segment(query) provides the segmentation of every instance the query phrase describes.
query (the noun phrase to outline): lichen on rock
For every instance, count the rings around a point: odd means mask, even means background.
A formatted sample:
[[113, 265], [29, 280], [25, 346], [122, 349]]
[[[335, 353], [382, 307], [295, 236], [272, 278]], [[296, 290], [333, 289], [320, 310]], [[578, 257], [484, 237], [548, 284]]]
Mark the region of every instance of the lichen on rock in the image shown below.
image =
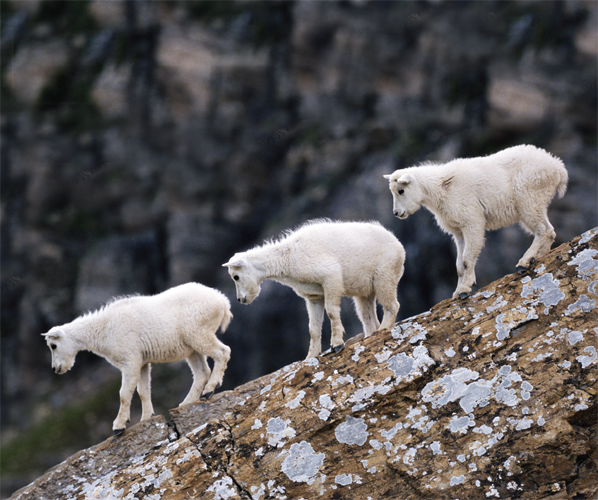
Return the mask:
[[453, 299], [439, 303], [428, 312], [366, 337], [351, 338], [343, 351], [299, 362], [233, 390], [213, 395], [209, 402], [200, 402], [171, 410], [175, 434], [160, 416], [132, 427], [120, 437], [112, 438], [92, 449], [82, 451], [14, 495], [13, 500], [45, 498], [134, 498], [139, 494], [162, 500], [201, 496], [207, 499], [250, 498], [337, 498], [341, 494], [356, 499], [395, 497], [476, 500], [483, 498], [546, 498], [549, 493], [564, 499], [593, 498], [598, 492], [595, 436], [597, 431], [598, 325], [597, 296], [587, 287], [598, 280], [594, 257], [598, 252], [598, 232], [589, 232], [551, 251], [526, 275], [508, 275], [468, 298], [465, 308]]

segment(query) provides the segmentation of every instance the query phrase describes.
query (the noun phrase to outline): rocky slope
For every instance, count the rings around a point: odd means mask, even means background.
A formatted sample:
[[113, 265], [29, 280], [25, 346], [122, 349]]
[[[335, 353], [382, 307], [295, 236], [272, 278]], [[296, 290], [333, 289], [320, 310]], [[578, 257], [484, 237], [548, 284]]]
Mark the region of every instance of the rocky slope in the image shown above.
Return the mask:
[[161, 416], [129, 428], [125, 433], [75, 455], [11, 497], [16, 500], [112, 498], [133, 499], [325, 498], [476, 499], [484, 498], [567, 499], [594, 499], [598, 493], [598, 369], [598, 227], [555, 249], [527, 275], [507, 275], [465, 300], [445, 300], [429, 311], [398, 323], [392, 330], [380, 331], [366, 339], [354, 338], [339, 355], [329, 353], [293, 364], [231, 391], [218, 394], [208, 402], [200, 402], [170, 411], [171, 425]]
[[[233, 349], [224, 389], [231, 389], [301, 359], [307, 351], [307, 317], [303, 303], [289, 289], [268, 282], [257, 302], [247, 307], [234, 302], [234, 285], [221, 265], [233, 254], [313, 217], [378, 220], [397, 235], [407, 250], [406, 272], [399, 286], [400, 319], [421, 313], [451, 295], [456, 283], [454, 246], [423, 209], [404, 222], [392, 217], [390, 194], [382, 174], [420, 161], [486, 154], [514, 144], [531, 142], [563, 158], [571, 178], [566, 196], [552, 203], [549, 214], [561, 243], [598, 224], [597, 177], [597, 103], [598, 7], [594, 1], [515, 2], [377, 1], [309, 2], [198, 1], [1, 0], [1, 17], [1, 260], [2, 316], [1, 388], [2, 456], [19, 457], [2, 465], [2, 494], [10, 493], [67, 456], [104, 438], [112, 420], [118, 374], [98, 357], [80, 355], [73, 371], [61, 378], [51, 373], [49, 353], [39, 334], [122, 293], [154, 293], [192, 279], [222, 290], [232, 299], [235, 319], [223, 339]], [[477, 270], [481, 287], [510, 272], [531, 241], [518, 227], [489, 233]], [[154, 404], [162, 414], [182, 400], [191, 382], [186, 367], [154, 367]], [[350, 336], [361, 328], [348, 301], [343, 303], [343, 321]], [[67, 424], [80, 416], [76, 432]]]

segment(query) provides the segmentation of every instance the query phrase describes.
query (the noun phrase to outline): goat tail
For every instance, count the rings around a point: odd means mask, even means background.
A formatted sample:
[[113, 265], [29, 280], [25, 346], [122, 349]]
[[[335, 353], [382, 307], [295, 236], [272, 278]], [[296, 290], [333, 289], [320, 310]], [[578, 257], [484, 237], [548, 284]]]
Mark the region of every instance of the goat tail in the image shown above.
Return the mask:
[[566, 191], [568, 182], [568, 174], [567, 170], [563, 167], [560, 172], [560, 181], [557, 187], [557, 193], [559, 198], [563, 197]]
[[230, 309], [226, 308], [225, 313], [220, 325], [221, 331], [223, 333], [225, 332], [233, 318], [232, 312], [231, 314]]

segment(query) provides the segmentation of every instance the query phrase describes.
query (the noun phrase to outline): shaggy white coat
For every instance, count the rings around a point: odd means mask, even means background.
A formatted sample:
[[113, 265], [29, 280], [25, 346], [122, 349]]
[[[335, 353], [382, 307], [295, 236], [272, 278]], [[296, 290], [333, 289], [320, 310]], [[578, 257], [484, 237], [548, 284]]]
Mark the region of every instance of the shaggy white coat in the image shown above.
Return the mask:
[[[238, 301], [250, 304], [259, 294], [261, 281], [271, 279], [291, 287], [300, 296], [305, 299], [309, 317], [310, 344], [307, 358], [317, 356], [321, 351], [321, 329], [325, 310], [331, 322], [331, 344], [337, 351], [342, 349], [344, 332], [340, 316], [341, 296], [353, 297], [357, 313], [362, 323], [366, 337], [380, 328], [389, 328], [394, 324], [399, 308], [397, 297], [397, 285], [404, 271], [405, 250], [393, 234], [377, 223], [318, 221], [307, 223], [294, 232], [289, 232], [280, 240], [235, 255], [224, 265], [235, 282]], [[384, 309], [382, 324], [378, 321], [376, 312], [376, 298]]]
[[393, 213], [403, 220], [423, 205], [433, 213], [439, 226], [446, 232], [452, 235], [457, 248], [457, 259], [458, 285], [452, 297], [467, 297], [475, 283], [475, 263], [484, 245], [485, 230], [492, 230], [518, 223], [527, 231], [534, 235], [532, 244], [517, 264], [518, 272], [527, 269], [536, 260], [548, 252], [556, 236], [547, 216], [548, 206], [555, 195], [562, 197], [566, 191], [568, 175], [562, 161], [544, 150], [530, 145], [522, 145], [509, 148], [489, 156], [454, 160], [444, 164], [427, 164], [400, 170], [384, 177], [389, 180], [389, 185], [393, 198]]
[[[99, 310], [82, 316], [69, 323], [53, 328], [44, 335], [52, 354], [52, 366], [56, 373], [63, 374], [73, 366], [76, 354], [82, 350], [87, 350], [105, 358], [122, 372], [122, 383], [120, 391], [120, 410], [112, 426], [115, 433], [121, 432], [129, 421], [131, 399], [136, 387], [142, 403], [142, 421], [153, 416], [150, 385], [150, 363], [176, 361], [186, 359], [193, 373], [193, 384], [181, 406], [197, 400], [203, 394], [208, 395], [221, 385], [230, 354], [230, 348], [216, 339], [216, 332], [219, 326], [224, 333], [232, 318], [229, 300], [220, 292], [197, 283], [186, 283], [153, 296], [134, 296], [115, 299]], [[214, 369], [211, 375], [206, 356], [214, 358]]]

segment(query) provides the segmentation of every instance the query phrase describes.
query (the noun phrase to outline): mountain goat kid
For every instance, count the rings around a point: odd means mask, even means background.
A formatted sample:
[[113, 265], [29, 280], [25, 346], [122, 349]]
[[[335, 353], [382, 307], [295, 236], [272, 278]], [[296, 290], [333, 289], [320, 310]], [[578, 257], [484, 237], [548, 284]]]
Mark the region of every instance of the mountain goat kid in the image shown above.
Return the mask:
[[475, 283], [475, 263], [484, 245], [485, 230], [494, 230], [516, 223], [535, 236], [532, 243], [517, 265], [517, 271], [522, 272], [548, 252], [556, 236], [547, 216], [548, 206], [556, 193], [561, 198], [567, 189], [568, 175], [562, 161], [544, 150], [530, 145], [522, 145], [509, 148], [489, 156], [454, 160], [444, 164], [426, 164], [396, 171], [383, 177], [389, 180], [393, 201], [393, 215], [403, 219], [415, 212], [422, 205], [433, 213], [439, 226], [446, 232], [452, 234], [457, 248], [457, 259], [458, 285], [452, 297], [466, 298]]
[[[84, 315], [65, 325], [54, 327], [44, 335], [52, 354], [52, 367], [56, 373], [63, 374], [73, 366], [76, 354], [82, 350], [87, 350], [105, 358], [122, 372], [122, 383], [120, 391], [120, 408], [113, 425], [115, 435], [123, 432], [129, 419], [131, 400], [136, 387], [142, 403], [142, 421], [153, 416], [150, 389], [150, 363], [175, 361], [186, 359], [193, 373], [193, 384], [181, 406], [197, 400], [203, 394], [206, 398], [221, 384], [230, 355], [230, 348], [216, 339], [216, 332], [219, 326], [224, 333], [231, 320], [230, 303], [222, 293], [197, 283], [186, 283], [153, 296], [133, 296], [116, 299], [94, 312]], [[211, 375], [206, 356], [213, 358], [214, 368]]]
[[[331, 325], [331, 344], [337, 353], [344, 345], [343, 339], [344, 331], [340, 316], [341, 296], [352, 296], [366, 336], [381, 328], [392, 327], [398, 313], [397, 286], [404, 270], [405, 250], [394, 235], [377, 223], [351, 222], [336, 222], [324, 220], [315, 220], [307, 223], [294, 232], [288, 232], [283, 238], [235, 255], [224, 265], [235, 282], [237, 297], [241, 303], [249, 304], [258, 296], [262, 280], [271, 279], [291, 287], [306, 302], [309, 319], [310, 344], [307, 358], [318, 356], [321, 351], [321, 330], [324, 312], [328, 315]], [[381, 326], [376, 315], [376, 298], [382, 304], [384, 312]]]

